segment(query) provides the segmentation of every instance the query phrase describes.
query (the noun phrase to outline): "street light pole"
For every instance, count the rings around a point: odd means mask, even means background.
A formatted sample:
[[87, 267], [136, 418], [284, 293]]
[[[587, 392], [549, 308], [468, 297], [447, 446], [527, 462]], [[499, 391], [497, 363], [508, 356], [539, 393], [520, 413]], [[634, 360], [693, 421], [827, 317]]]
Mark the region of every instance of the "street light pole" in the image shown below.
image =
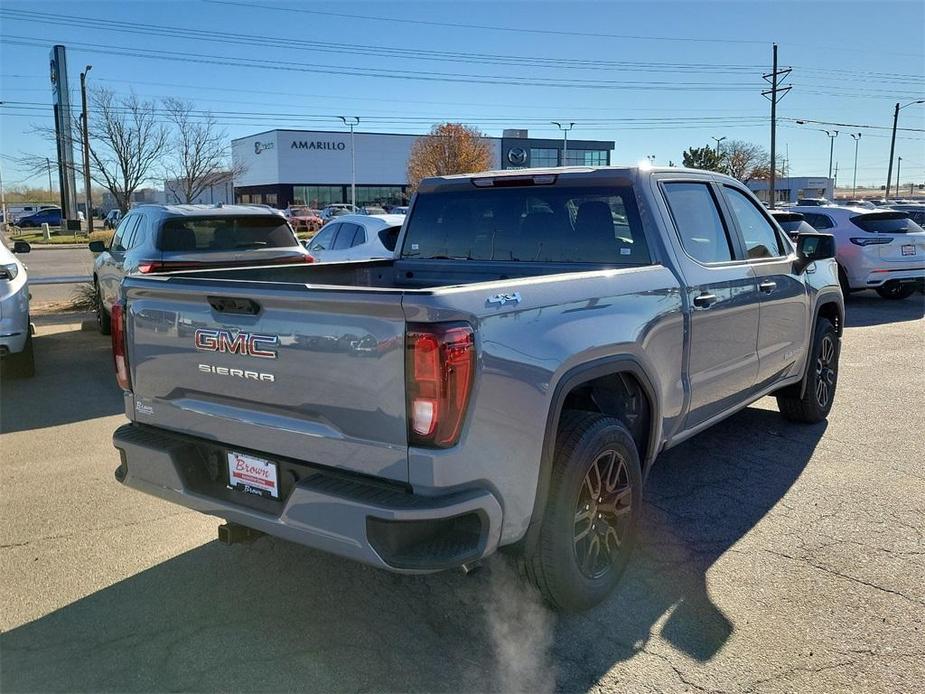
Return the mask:
[[858, 149], [859, 142], [862, 134], [860, 132], [856, 134], [850, 132], [850, 135], [855, 142], [854, 170], [853, 175], [853, 190], [852, 197], [856, 199], [857, 179]]
[[354, 125], [355, 127], [361, 120], [355, 116], [348, 117], [340, 116], [344, 124], [349, 127], [351, 138], [351, 163], [352, 169], [351, 192], [351, 204], [356, 212], [356, 176], [355, 153]]
[[[888, 198], [890, 193], [892, 170], [894, 155], [899, 111], [911, 105], [925, 103], [925, 99], [911, 102], [901, 106], [899, 102], [895, 103], [892, 131], [889, 162], [888, 165], [888, 175], [885, 192], [885, 197]], [[898, 185], [897, 192], [898, 194]]]
[[563, 132], [563, 140], [562, 161], [560, 165], [561, 166], [567, 165], [567, 160], [568, 144], [567, 139], [569, 130], [573, 129], [574, 122], [563, 123], [557, 122], [551, 122], [555, 125]]
[[48, 176], [49, 192], [50, 197], [53, 198], [52, 178], [51, 169], [51, 164], [50, 159], [46, 156], [46, 164]]
[[897, 159], [897, 167], [896, 190], [896, 196], [898, 197], [900, 194], [900, 175], [902, 158], [900, 155]]
[[85, 212], [88, 225], [88, 233], [93, 233], [92, 199], [89, 166], [89, 153], [88, 114], [86, 88], [86, 79], [87, 75], [92, 68], [92, 65], [86, 65], [84, 72], [80, 73], [81, 94], [82, 104], [82, 128], [83, 150], [83, 159], [85, 194]]
[[718, 138], [714, 137], [711, 137], [711, 139], [714, 139], [716, 143], [715, 152], [718, 157], [720, 153], [720, 143], [726, 139], [728, 138], [725, 136], [722, 137]]
[[834, 148], [834, 140], [838, 135], [839, 131], [835, 130], [831, 132], [828, 130], [822, 130], [830, 139], [830, 153], [828, 173], [828, 178], [832, 180], [832, 172]]

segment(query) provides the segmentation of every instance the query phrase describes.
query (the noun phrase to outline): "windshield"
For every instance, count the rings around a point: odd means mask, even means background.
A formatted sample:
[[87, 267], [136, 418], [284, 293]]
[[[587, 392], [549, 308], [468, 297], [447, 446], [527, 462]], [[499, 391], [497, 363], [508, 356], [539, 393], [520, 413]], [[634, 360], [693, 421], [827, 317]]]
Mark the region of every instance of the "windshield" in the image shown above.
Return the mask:
[[446, 258], [491, 261], [551, 262], [574, 262], [608, 264], [647, 264], [651, 260], [631, 187], [553, 186], [524, 186], [419, 194], [410, 217], [401, 255], [405, 258], [437, 259]]
[[275, 215], [265, 216], [213, 216], [198, 218], [178, 218], [166, 220], [161, 231], [158, 246], [163, 251], [224, 251], [244, 249], [293, 247], [298, 245], [297, 239], [284, 219]]

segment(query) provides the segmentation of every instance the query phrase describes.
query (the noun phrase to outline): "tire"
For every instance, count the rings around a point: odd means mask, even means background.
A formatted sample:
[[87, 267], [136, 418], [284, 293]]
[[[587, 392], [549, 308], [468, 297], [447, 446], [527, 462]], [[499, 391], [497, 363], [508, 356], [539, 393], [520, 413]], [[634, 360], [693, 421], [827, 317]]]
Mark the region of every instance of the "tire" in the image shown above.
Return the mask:
[[565, 611], [587, 610], [604, 600], [615, 588], [625, 570], [635, 542], [642, 500], [642, 480], [639, 456], [635, 443], [626, 427], [617, 419], [589, 412], [565, 412], [560, 423], [547, 501], [537, 541], [523, 558], [527, 576], [553, 608]]
[[35, 372], [33, 341], [30, 333], [27, 337], [23, 350], [19, 353], [11, 354], [4, 358], [3, 363], [4, 376], [16, 378], [28, 378], [34, 376]]
[[916, 288], [914, 284], [910, 283], [889, 282], [875, 289], [882, 298], [890, 300], [900, 300], [908, 298], [914, 293]]
[[836, 391], [840, 350], [840, 340], [833, 325], [829, 320], [823, 318], [818, 320], [816, 327], [805, 389], [801, 398], [798, 387], [781, 392], [777, 396], [778, 409], [785, 418], [791, 421], [807, 423], [816, 423], [825, 419], [830, 412]]
[[98, 331], [103, 335], [111, 335], [111, 316], [104, 308], [98, 285], [97, 283], [96, 288], [96, 316]]

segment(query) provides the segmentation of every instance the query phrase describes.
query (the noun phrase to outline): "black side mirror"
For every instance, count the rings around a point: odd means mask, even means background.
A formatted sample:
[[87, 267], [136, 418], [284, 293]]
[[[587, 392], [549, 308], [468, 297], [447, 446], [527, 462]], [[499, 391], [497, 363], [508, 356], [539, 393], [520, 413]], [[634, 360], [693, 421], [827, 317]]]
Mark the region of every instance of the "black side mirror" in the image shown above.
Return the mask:
[[836, 254], [835, 241], [834, 236], [829, 234], [813, 233], [800, 233], [797, 238], [797, 246], [796, 250], [797, 258], [797, 271], [801, 272], [809, 265], [814, 262], [834, 258]]
[[31, 252], [31, 246], [28, 242], [22, 241], [15, 241], [13, 247], [13, 253], [18, 254], [25, 254]]
[[105, 242], [97, 240], [89, 242], [89, 250], [94, 253], [103, 253], [106, 249]]

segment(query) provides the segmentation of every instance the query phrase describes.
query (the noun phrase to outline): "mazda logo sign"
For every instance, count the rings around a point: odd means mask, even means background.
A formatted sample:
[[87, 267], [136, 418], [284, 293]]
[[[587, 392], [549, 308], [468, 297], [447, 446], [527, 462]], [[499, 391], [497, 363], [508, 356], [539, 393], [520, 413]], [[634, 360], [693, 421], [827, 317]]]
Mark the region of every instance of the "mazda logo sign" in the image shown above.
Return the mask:
[[527, 154], [526, 150], [520, 147], [514, 147], [509, 150], [507, 154], [507, 158], [510, 164], [519, 166], [525, 164], [527, 160]]

